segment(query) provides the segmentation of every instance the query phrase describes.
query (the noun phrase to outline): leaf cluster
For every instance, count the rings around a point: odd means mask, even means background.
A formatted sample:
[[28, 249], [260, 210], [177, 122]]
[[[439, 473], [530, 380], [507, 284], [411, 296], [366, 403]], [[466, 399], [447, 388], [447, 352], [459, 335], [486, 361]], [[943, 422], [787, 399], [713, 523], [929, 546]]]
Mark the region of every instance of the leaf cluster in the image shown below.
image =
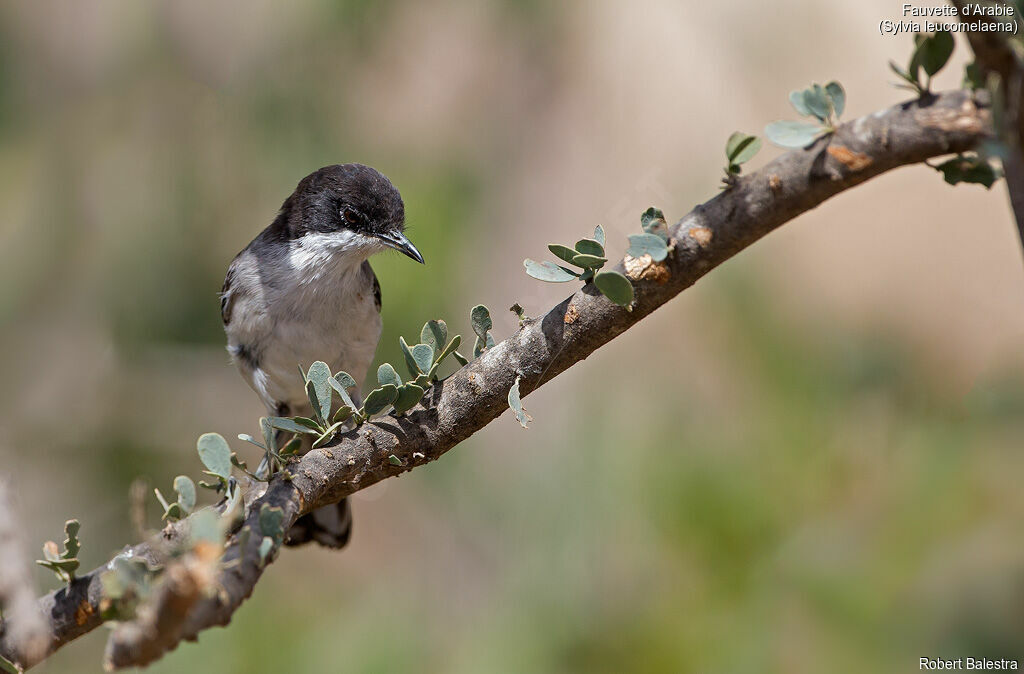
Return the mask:
[[633, 289], [628, 279], [621, 273], [611, 270], [600, 271], [608, 260], [605, 253], [606, 236], [602, 225], [595, 227], [593, 238], [582, 238], [572, 247], [560, 244], [549, 244], [548, 249], [562, 261], [579, 268], [579, 272], [548, 261], [538, 262], [528, 258], [524, 260], [524, 266], [528, 275], [536, 279], [547, 282], [560, 283], [576, 280], [593, 283], [598, 290], [614, 303], [627, 308], [633, 299]]
[[669, 251], [667, 223], [661, 210], [650, 206], [641, 216], [641, 222], [642, 234], [635, 234], [628, 237], [630, 244], [626, 254], [636, 258], [649, 255], [653, 261], [658, 262], [663, 261], [667, 256]]
[[133, 616], [138, 605], [148, 597], [157, 583], [157, 579], [162, 569], [151, 567], [143, 558], [121, 553], [114, 557], [99, 578], [103, 592], [103, 598], [100, 604], [100, 610], [103, 617], [110, 620], [124, 620]]
[[[947, 64], [954, 50], [955, 44], [952, 34], [947, 31], [938, 31], [931, 34], [916, 33], [914, 37], [914, 48], [906, 69], [902, 69], [893, 61], [889, 62], [890, 69], [904, 81], [894, 86], [914, 91], [922, 96], [930, 93], [931, 78], [936, 74]], [[921, 79], [922, 70], [926, 78], [922, 83]]]
[[179, 520], [191, 513], [195, 506], [197, 494], [194, 482], [188, 476], [180, 475], [174, 479], [173, 488], [177, 496], [175, 502], [169, 504], [159, 489], [155, 488], [154, 492], [164, 511], [162, 520]]
[[76, 518], [65, 522], [64, 530], [66, 537], [63, 543], [63, 551], [59, 548], [55, 541], [47, 541], [43, 546], [44, 559], [35, 562], [51, 571], [62, 581], [70, 586], [75, 577], [75, 572], [80, 566], [78, 555], [81, 545], [78, 535], [80, 528], [80, 523]]
[[945, 181], [951, 185], [955, 185], [959, 183], [970, 183], [983, 185], [988, 190], [999, 176], [997, 170], [991, 165], [987, 159], [976, 153], [967, 153], [958, 155], [934, 167], [938, 171], [942, 173]]
[[805, 89], [791, 92], [789, 98], [792, 107], [802, 116], [813, 118], [812, 122], [784, 120], [770, 123], [765, 128], [765, 136], [773, 143], [782, 147], [791, 149], [804, 147], [823, 135], [834, 132], [840, 118], [845, 109], [846, 96], [843, 87], [837, 81], [832, 81], [823, 87], [816, 83]]
[[727, 188], [735, 183], [735, 179], [741, 172], [741, 165], [754, 157], [760, 149], [762, 145], [761, 139], [756, 136], [750, 135], [737, 131], [730, 135], [725, 146], [725, 153], [727, 160], [723, 182]]
[[266, 564], [271, 552], [275, 547], [279, 548], [286, 533], [284, 526], [284, 513], [282, 508], [264, 503], [261, 507], [258, 519], [260, 530], [262, 537], [259, 548], [259, 554], [261, 566]]

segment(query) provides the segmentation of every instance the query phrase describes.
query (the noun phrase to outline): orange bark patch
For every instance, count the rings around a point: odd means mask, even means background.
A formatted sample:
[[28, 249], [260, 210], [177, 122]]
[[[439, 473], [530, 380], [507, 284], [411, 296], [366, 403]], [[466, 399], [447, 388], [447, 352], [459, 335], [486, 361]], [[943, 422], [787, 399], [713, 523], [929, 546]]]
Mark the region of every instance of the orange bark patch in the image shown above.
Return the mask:
[[768, 185], [770, 189], [773, 193], [778, 192], [782, 187], [782, 182], [779, 176], [775, 174], [771, 174], [768, 179]]
[[579, 317], [579, 313], [577, 308], [575, 304], [571, 303], [570, 304], [567, 309], [563, 320], [566, 325], [570, 325], [574, 323]]
[[76, 609], [75, 616], [76, 625], [81, 626], [85, 624], [94, 611], [93, 608], [87, 599], [83, 599]]
[[857, 172], [871, 165], [873, 161], [869, 156], [863, 153], [855, 152], [844, 146], [831, 146], [827, 148], [827, 153], [852, 171]]
[[687, 233], [692, 238], [702, 247], [706, 247], [711, 242], [713, 235], [712, 230], [706, 227], [700, 226], [690, 227]]

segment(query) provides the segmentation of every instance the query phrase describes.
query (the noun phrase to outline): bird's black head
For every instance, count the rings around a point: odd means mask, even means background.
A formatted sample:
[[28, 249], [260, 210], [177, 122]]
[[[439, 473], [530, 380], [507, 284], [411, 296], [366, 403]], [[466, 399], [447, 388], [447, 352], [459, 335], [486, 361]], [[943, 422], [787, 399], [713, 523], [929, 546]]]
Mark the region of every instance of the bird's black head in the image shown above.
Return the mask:
[[404, 234], [405, 217], [404, 204], [400, 194], [388, 178], [373, 168], [359, 164], [352, 163], [324, 167], [307, 176], [300, 181], [294, 193], [284, 202], [277, 223], [279, 235], [292, 239], [298, 239], [309, 234], [337, 234], [351, 245], [364, 248], [369, 254], [385, 247], [397, 250], [422, 263], [423, 257]]

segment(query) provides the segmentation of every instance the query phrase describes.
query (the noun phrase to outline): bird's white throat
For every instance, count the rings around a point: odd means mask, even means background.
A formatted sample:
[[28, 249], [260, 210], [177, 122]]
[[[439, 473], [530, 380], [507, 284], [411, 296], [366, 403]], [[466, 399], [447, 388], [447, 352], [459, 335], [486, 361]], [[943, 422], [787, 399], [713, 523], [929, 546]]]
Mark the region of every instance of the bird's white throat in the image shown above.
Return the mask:
[[357, 270], [362, 262], [381, 249], [380, 241], [375, 238], [347, 230], [326, 233], [320, 232], [311, 232], [293, 240], [289, 244], [288, 262], [298, 275], [300, 283], [308, 283], [318, 281], [327, 276]]

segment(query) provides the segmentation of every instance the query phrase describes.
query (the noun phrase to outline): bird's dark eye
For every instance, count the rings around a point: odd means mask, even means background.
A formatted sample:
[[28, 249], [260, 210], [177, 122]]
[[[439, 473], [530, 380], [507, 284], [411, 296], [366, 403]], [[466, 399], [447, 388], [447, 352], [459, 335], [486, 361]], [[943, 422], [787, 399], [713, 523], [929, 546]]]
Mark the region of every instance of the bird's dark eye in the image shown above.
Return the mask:
[[360, 219], [359, 215], [355, 210], [345, 207], [347, 208], [342, 209], [341, 214], [346, 223], [350, 225], [354, 225], [359, 223]]

